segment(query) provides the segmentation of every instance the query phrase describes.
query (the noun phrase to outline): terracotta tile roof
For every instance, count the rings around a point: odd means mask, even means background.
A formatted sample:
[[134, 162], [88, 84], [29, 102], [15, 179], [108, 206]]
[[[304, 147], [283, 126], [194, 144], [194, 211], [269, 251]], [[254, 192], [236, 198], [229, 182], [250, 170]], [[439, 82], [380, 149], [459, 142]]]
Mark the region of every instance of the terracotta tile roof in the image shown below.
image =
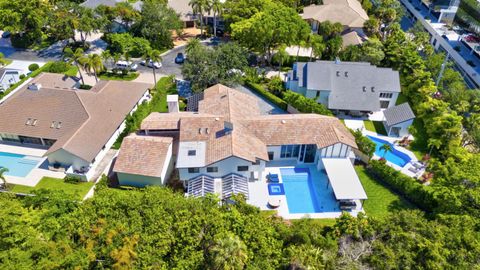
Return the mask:
[[364, 22], [369, 19], [368, 15], [357, 0], [324, 0], [322, 5], [312, 5], [304, 7], [302, 17], [305, 19], [310, 19], [315, 20], [320, 22], [329, 21], [333, 23], [340, 23], [344, 26], [352, 28], [359, 28], [363, 27]]
[[164, 137], [142, 136], [130, 135], [123, 140], [118, 157], [115, 163], [113, 171], [123, 173], [156, 177], [160, 177], [166, 160], [169, 148], [172, 144], [173, 140], [172, 138]]
[[[46, 86], [51, 86], [62, 80], [63, 75], [43, 73], [33, 80], [34, 83], [42, 85], [41, 89], [34, 91], [25, 86], [0, 105], [0, 132], [4, 133], [57, 140], [44, 155], [46, 155], [62, 149], [89, 162], [93, 160], [124, 120], [127, 115], [134, 107], [147, 90], [150, 85], [141, 83], [113, 81], [101, 82], [94, 91], [52, 88]], [[26, 125], [29, 117], [32, 121], [37, 118], [35, 125]]]
[[235, 118], [243, 118], [255, 115], [261, 115], [258, 104], [258, 99], [250, 95], [243, 93], [220, 84], [216, 85], [204, 90], [203, 100], [199, 101], [199, 112], [202, 113], [217, 115], [222, 115], [229, 121]]
[[244, 125], [246, 129], [250, 130], [267, 145], [304, 144], [316, 144], [318, 148], [323, 148], [338, 143], [343, 143], [355, 148], [357, 147], [354, 137], [340, 121], [334, 117], [324, 116], [316, 114], [281, 114], [277, 115], [267, 115], [258, 117], [250, 118], [240, 121]]
[[[200, 103], [198, 114], [186, 113], [156, 113], [149, 116], [142, 125], [142, 129], [157, 130], [179, 128], [179, 143], [201, 141], [206, 142], [205, 165], [211, 164], [232, 156], [238, 157], [253, 162], [259, 159], [268, 160], [267, 146], [290, 144], [315, 144], [320, 148], [332, 145], [336, 143], [342, 143], [356, 148], [355, 140], [351, 134], [339, 120], [333, 117], [311, 114], [260, 115], [257, 99], [241, 92], [222, 85], [217, 85], [205, 90], [205, 97]], [[225, 123], [233, 127], [232, 131], [225, 131]]]

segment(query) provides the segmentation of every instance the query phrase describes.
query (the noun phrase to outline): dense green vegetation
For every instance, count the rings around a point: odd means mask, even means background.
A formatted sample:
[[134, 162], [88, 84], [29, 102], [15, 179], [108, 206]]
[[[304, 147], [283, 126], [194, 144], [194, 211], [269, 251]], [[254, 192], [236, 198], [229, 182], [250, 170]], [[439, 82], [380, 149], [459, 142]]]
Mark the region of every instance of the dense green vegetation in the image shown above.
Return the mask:
[[65, 193], [65, 199], [72, 200], [82, 200], [87, 193], [94, 184], [90, 182], [68, 183], [63, 180], [65, 179], [60, 179], [48, 177], [45, 177], [40, 180], [36, 186], [32, 187], [29, 186], [15, 185], [11, 189], [12, 192], [19, 193], [24, 193], [29, 194], [35, 191], [43, 189], [53, 191], [61, 191]]
[[287, 103], [279, 97], [268, 91], [261, 86], [261, 85], [247, 80], [245, 83], [247, 87], [248, 87], [268, 100], [280, 108], [284, 110], [287, 110]]
[[364, 120], [364, 125], [367, 130], [383, 135], [387, 136], [387, 133], [383, 124], [381, 121], [378, 121]]
[[284, 94], [284, 100], [298, 110], [303, 113], [315, 113], [323, 115], [333, 115], [332, 112], [323, 105], [319, 103], [314, 99], [312, 98], [308, 98], [303, 95], [296, 93], [292, 91], [286, 91]]
[[[472, 268], [478, 263], [480, 252], [478, 221], [467, 216], [445, 216], [429, 222], [420, 211], [399, 211], [385, 219], [343, 216], [331, 227], [320, 221], [302, 220], [288, 223], [248, 205], [238, 198], [234, 204], [220, 204], [212, 196], [201, 199], [187, 198], [166, 188], [150, 188], [120, 192], [105, 185], [103, 180], [97, 186], [95, 197], [80, 204], [66, 199], [60, 192], [41, 191], [34, 197], [15, 199], [7, 194], [0, 194], [0, 258], [3, 269], [112, 268], [116, 269], [156, 267], [160, 268], [207, 269], [262, 269], [347, 269], [370, 268], [384, 269], [413, 268]], [[387, 197], [393, 208], [408, 207], [393, 195], [383, 191], [378, 195]], [[375, 214], [382, 215], [383, 210], [379, 209]]]

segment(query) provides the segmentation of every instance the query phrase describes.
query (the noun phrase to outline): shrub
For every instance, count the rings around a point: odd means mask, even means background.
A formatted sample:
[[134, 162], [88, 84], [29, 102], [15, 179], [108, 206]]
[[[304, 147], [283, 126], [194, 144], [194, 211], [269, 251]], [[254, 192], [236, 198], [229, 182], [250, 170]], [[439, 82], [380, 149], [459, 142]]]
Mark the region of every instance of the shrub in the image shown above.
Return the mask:
[[34, 44], [35, 40], [27, 34], [19, 35], [21, 34], [12, 34], [11, 37], [11, 42], [13, 47], [17, 48], [21, 48], [25, 49], [30, 47]]
[[80, 183], [81, 179], [80, 181], [80, 178], [71, 176], [66, 176], [64, 179], [64, 181], [65, 183], [76, 184]]
[[246, 82], [246, 86], [250, 88], [267, 99], [268, 100], [284, 110], [287, 110], [287, 104], [285, 101], [271, 93], [264, 89], [261, 85], [247, 81]]
[[32, 72], [38, 69], [39, 67], [39, 65], [35, 63], [32, 63], [34, 64], [30, 64], [28, 67], [28, 70]]
[[270, 91], [271, 92], [278, 96], [282, 95], [282, 94], [285, 90], [284, 84], [282, 80], [279, 76], [275, 76], [271, 78], [267, 86]]
[[375, 147], [376, 147], [375, 143], [367, 137], [363, 135], [361, 131], [359, 130], [354, 130], [356, 131], [351, 130], [351, 131], [355, 138], [358, 147], [360, 151], [367, 155], [371, 159], [375, 151]]
[[385, 161], [371, 160], [367, 168], [367, 173], [377, 180], [384, 183], [389, 186], [395, 191], [403, 196], [409, 201], [425, 211], [432, 212], [439, 206], [439, 201], [436, 200], [434, 193], [430, 187], [421, 184], [414, 179], [405, 175], [391, 167], [385, 164]]
[[25, 74], [21, 74], [19, 77], [20, 80], [22, 80], [27, 76]]
[[63, 73], [67, 71], [71, 68], [71, 65], [68, 63], [61, 61], [57, 61], [52, 63], [51, 64], [46, 70], [47, 72], [56, 73]]
[[308, 98], [300, 94], [296, 93], [292, 91], [288, 91], [284, 93], [284, 100], [289, 104], [296, 108], [299, 111], [303, 113], [315, 113], [323, 115], [327, 115], [329, 116], [333, 115], [332, 112], [323, 105], [318, 103], [315, 99]]

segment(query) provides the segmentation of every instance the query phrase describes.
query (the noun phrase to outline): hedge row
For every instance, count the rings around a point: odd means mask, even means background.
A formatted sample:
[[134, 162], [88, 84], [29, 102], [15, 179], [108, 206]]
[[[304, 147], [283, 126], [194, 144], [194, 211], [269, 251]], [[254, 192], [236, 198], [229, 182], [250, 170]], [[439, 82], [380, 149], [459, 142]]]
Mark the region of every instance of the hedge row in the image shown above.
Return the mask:
[[314, 113], [324, 115], [331, 116], [334, 114], [330, 110], [323, 105], [319, 103], [313, 98], [308, 98], [301, 94], [296, 93], [292, 91], [286, 91], [284, 94], [284, 101], [291, 105], [299, 111], [303, 113]]
[[267, 99], [268, 100], [284, 110], [287, 110], [287, 106], [288, 106], [287, 102], [286, 102], [280, 98], [269, 92], [260, 85], [252, 82], [246, 81], [245, 83], [247, 87], [248, 87]]
[[396, 192], [400, 194], [412, 203], [421, 209], [427, 212], [433, 212], [439, 205], [439, 201], [436, 200], [432, 189], [427, 186], [425, 186], [418, 182], [414, 179], [405, 175], [391, 167], [386, 165], [384, 161], [376, 160], [371, 160], [367, 168], [367, 173], [372, 177], [380, 182], [383, 182]]

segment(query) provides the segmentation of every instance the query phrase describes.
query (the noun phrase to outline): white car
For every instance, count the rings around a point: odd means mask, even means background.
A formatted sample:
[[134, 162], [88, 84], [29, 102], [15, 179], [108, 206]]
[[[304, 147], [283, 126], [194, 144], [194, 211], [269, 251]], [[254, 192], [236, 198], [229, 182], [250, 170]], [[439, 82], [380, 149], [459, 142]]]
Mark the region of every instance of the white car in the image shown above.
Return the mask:
[[[149, 61], [147, 66], [153, 68], [158, 69], [162, 67], [162, 64], [158, 62], [156, 62], [149, 60], [151, 61]], [[141, 65], [146, 66], [146, 61], [144, 60], [140, 62]]]
[[130, 69], [132, 71], [136, 71], [138, 67], [138, 65], [131, 62], [123, 61], [119, 61], [115, 63], [115, 67], [119, 69]]

